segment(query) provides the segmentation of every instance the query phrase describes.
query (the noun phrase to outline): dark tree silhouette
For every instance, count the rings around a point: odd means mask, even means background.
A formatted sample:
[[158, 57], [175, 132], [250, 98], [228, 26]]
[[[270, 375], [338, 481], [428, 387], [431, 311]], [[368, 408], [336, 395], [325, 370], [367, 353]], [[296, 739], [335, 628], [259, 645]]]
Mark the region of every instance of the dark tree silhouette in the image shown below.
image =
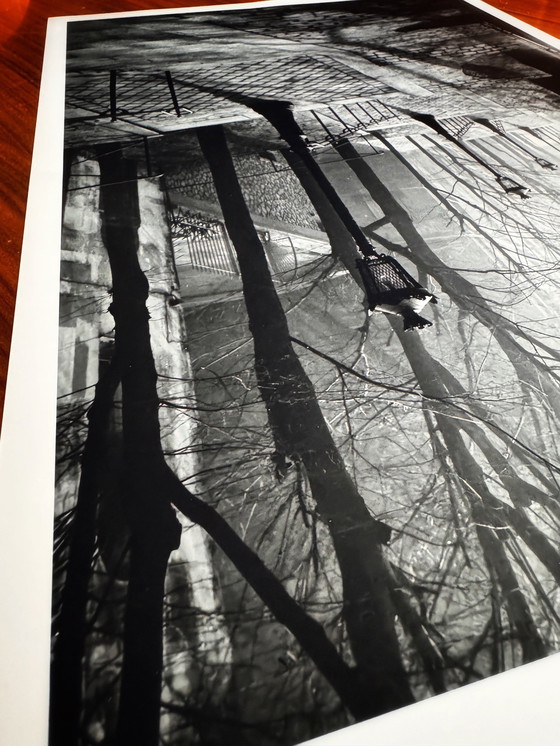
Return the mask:
[[[550, 328], [557, 272], [555, 211], [558, 185], [534, 155], [559, 144], [554, 125], [524, 128], [517, 104], [532, 91], [524, 70], [504, 84], [482, 77], [513, 39], [496, 50], [488, 27], [476, 40], [483, 52], [464, 63], [465, 30], [455, 39], [434, 27], [465, 20], [453, 13], [413, 25], [412, 5], [376, 14], [361, 4], [323, 15], [308, 39], [309, 14], [294, 9], [270, 10], [257, 19], [248, 12], [203, 17], [187, 28], [195, 57], [185, 62], [179, 47], [165, 44], [168, 71], [151, 69], [178, 19], [123, 25], [139, 46], [89, 59], [87, 74], [78, 69], [89, 49], [99, 53], [98, 26], [80, 25], [71, 47], [68, 103], [73, 111], [69, 137], [115, 138], [177, 130], [170, 136], [109, 146], [64, 161], [65, 216], [61, 326], [62, 391], [59, 426], [51, 722], [52, 746], [94, 743], [177, 746], [185, 740], [284, 743], [296, 741], [544, 656], [558, 645], [560, 572], [557, 427], [560, 353]], [[422, 338], [381, 315], [367, 316], [357, 258], [380, 250], [394, 254], [440, 297], [431, 332]], [[511, 139], [474, 125], [464, 143], [448, 136], [443, 111], [461, 110], [468, 129], [491, 98]], [[497, 181], [511, 153], [534, 197], [525, 204], [501, 191]], [[551, 121], [551, 93], [538, 97], [539, 121]], [[252, 31], [270, 40], [271, 60], [265, 59]], [[215, 43], [217, 64], [194, 59]], [[103, 95], [110, 94], [111, 123], [106, 122]], [[464, 72], [479, 76], [472, 89], [462, 78]], [[432, 115], [426, 89], [439, 99]], [[201, 124], [229, 120], [227, 129]], [[171, 97], [172, 111], [155, 110]]]
[[[105, 378], [99, 383], [90, 413], [89, 432], [82, 464], [87, 468], [91, 442], [98, 449], [105, 445], [104, 436], [117, 385], [121, 381], [124, 463], [121, 486], [130, 536], [128, 584], [123, 644], [123, 660], [116, 741], [123, 744], [154, 744], [158, 742], [162, 656], [162, 608], [165, 578], [170, 551], [178, 544], [180, 529], [172, 505], [206, 530], [228, 556], [282, 624], [290, 630], [357, 720], [404, 703], [403, 699], [381, 700], [365, 687], [359, 670], [353, 671], [345, 664], [319, 624], [302, 611], [275, 577], [215, 511], [187, 490], [167, 466], [162, 449], [158, 411], [157, 376], [150, 344], [146, 303], [149, 286], [137, 260], [138, 226], [137, 186], [130, 165], [115, 146], [100, 151], [104, 243], [109, 257], [113, 282], [113, 299], [110, 309], [115, 321], [115, 360]], [[80, 548], [87, 551], [88, 562], [67, 570], [67, 584], [78, 583], [83, 603], [68, 611], [70, 625], [73, 611], [82, 622], [75, 637], [82, 651], [84, 647], [87, 590], [95, 532], [97, 490], [92, 490], [86, 515], [76, 525], [81, 535], [91, 539]], [[79, 700], [67, 703], [73, 727], [64, 734], [65, 744], [79, 743]], [[387, 573], [378, 537], [374, 554], [382, 574], [376, 578], [382, 599], [388, 599]], [[360, 502], [369, 535], [387, 537], [387, 528], [374, 520]], [[61, 660], [56, 650], [54, 668], [72, 663], [80, 691], [76, 655]], [[341, 511], [331, 495], [329, 507], [341, 533]], [[325, 466], [325, 456], [318, 455], [315, 468], [314, 483], [326, 481], [316, 472]], [[93, 447], [93, 466], [99, 471], [99, 455]], [[339, 543], [349, 553], [349, 544], [342, 538]], [[328, 458], [337, 458], [332, 445]], [[345, 516], [345, 527], [353, 528]], [[86, 486], [86, 470], [82, 479]], [[53, 744], [58, 736], [53, 732]]]
[[213, 175], [225, 222], [235, 247], [242, 275], [243, 289], [255, 351], [255, 367], [260, 393], [266, 405], [278, 452], [297, 456], [304, 464], [314, 498], [322, 518], [329, 525], [343, 580], [344, 614], [354, 657], [380, 713], [412, 701], [397, 642], [387, 568], [382, 547], [389, 537], [389, 530], [372, 517], [347, 472], [324, 420], [311, 383], [293, 349], [284, 312], [273, 285], [265, 255], [240, 189], [222, 127], [199, 129], [199, 140]]
[[150, 346], [146, 302], [150, 288], [137, 260], [139, 216], [135, 173], [130, 162], [121, 157], [119, 150], [113, 148], [100, 151], [102, 234], [109, 259], [113, 281], [113, 299], [110, 310], [115, 320], [115, 352], [122, 364], [121, 371], [124, 462], [121, 489], [130, 536], [130, 554], [123, 645], [123, 657], [117, 743], [156, 744], [159, 738], [162, 655], [163, 645], [162, 620], [165, 580], [170, 552], [179, 545], [181, 527], [166, 496], [161, 477], [166, 468], [161, 445], [158, 412], [157, 378]]
[[96, 520], [101, 472], [107, 447], [106, 436], [115, 393], [120, 381], [120, 369], [116, 358], [111, 367], [97, 384], [95, 398], [88, 412], [88, 432], [81, 461], [81, 476], [76, 502], [71, 521], [64, 585], [60, 601], [60, 613], [55, 626], [55, 639], [50, 694], [50, 741], [61, 746], [70, 746], [78, 742], [80, 731], [80, 721], [82, 706], [82, 667], [87, 629], [87, 607], [90, 576], [96, 541]]

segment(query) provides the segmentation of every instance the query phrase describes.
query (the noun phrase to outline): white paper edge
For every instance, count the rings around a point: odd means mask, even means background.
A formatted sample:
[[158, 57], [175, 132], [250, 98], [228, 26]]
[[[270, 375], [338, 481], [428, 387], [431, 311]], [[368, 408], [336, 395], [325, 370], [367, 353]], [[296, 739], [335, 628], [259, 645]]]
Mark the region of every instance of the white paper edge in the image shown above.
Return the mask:
[[[0, 585], [4, 595], [0, 628], [0, 745], [5, 746], [47, 746], [47, 734], [53, 503], [59, 276], [59, 246], [62, 179], [65, 50], [67, 23], [85, 16], [49, 19], [34, 149], [0, 451]], [[560, 654], [378, 718], [311, 741], [318, 746], [559, 746], [560, 730], [558, 711], [558, 682], [560, 678]], [[286, 4], [278, 1], [241, 4], [92, 15], [88, 19], [115, 18], [251, 8]], [[560, 49], [559, 41], [477, 0], [467, 1]]]
[[0, 743], [4, 746], [42, 746], [47, 743], [46, 730], [48, 703], [48, 668], [49, 656], [54, 460], [57, 360], [57, 321], [59, 274], [59, 245], [62, 178], [65, 49], [66, 23], [49, 23], [49, 34], [46, 42], [22, 253], [0, 451], [0, 586], [3, 596], [0, 629]]

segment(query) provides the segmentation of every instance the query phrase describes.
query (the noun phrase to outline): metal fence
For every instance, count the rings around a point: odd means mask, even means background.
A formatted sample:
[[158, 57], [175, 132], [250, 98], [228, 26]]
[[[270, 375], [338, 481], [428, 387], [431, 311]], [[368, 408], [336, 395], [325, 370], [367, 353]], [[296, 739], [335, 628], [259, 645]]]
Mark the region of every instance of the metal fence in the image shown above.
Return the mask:
[[221, 121], [255, 118], [255, 114], [241, 102], [243, 96], [289, 100], [295, 103], [303, 101], [329, 105], [340, 101], [371, 98], [390, 92], [390, 87], [326, 55], [317, 56], [277, 57], [268, 61], [233, 63], [152, 73], [133, 71], [82, 71], [70, 73], [67, 79], [66, 100], [67, 108], [67, 141], [98, 141], [133, 134], [162, 133]]
[[180, 207], [175, 207], [170, 215], [170, 223], [172, 239], [176, 253], [177, 262], [197, 270], [216, 274], [239, 275], [239, 267], [226, 230], [222, 222], [199, 213], [190, 212]]

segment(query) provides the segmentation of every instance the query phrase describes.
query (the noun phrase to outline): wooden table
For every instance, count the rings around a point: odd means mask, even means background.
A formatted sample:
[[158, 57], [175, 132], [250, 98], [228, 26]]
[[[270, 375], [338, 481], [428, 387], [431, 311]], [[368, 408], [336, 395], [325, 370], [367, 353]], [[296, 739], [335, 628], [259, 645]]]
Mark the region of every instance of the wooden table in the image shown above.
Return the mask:
[[[3, 104], [0, 116], [1, 145], [0, 170], [0, 209], [1, 213], [0, 234], [0, 423], [2, 415], [5, 385], [21, 248], [26, 199], [39, 88], [46, 21], [49, 16], [58, 16], [192, 6], [214, 4], [211, 0], [90, 0], [86, 3], [79, 0], [8, 0], [8, 8], [4, 8], [0, 17], [0, 78], [2, 82]], [[560, 8], [557, 0], [494, 0], [493, 5], [560, 38]], [[34, 298], [39, 313], [41, 298]], [[223, 4], [234, 0], [220, 0]]]

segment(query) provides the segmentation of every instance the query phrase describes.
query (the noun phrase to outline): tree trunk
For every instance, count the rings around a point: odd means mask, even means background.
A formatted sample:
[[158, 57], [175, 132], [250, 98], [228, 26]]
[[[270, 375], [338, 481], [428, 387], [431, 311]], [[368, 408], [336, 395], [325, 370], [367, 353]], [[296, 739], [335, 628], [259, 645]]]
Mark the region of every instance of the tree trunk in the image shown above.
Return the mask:
[[146, 303], [149, 291], [147, 281], [138, 264], [138, 231], [139, 223], [138, 196], [135, 170], [123, 159], [119, 149], [108, 147], [100, 150], [100, 167], [102, 234], [110, 262], [113, 284], [113, 300], [110, 310], [115, 320], [115, 353], [122, 363], [122, 387], [124, 470], [122, 488], [127, 521], [131, 532], [130, 567], [125, 617], [120, 702], [116, 742], [121, 746], [156, 746], [159, 742], [162, 654], [163, 597], [167, 563], [170, 554], [179, 544], [181, 528], [174, 511], [164, 496], [159, 475], [165, 463], [161, 448], [158, 415], [157, 378], [151, 350]]
[[[442, 404], [434, 404], [434, 410], [439, 429], [445, 441], [452, 461], [471, 498], [476, 501], [482, 501], [486, 514], [486, 520], [500, 530], [504, 528], [513, 529], [540, 560], [556, 581], [560, 585], [560, 555], [542, 531], [532, 524], [522, 507], [518, 505], [513, 507], [495, 497], [487, 485], [483, 469], [469, 451], [461, 435], [459, 427], [446, 411], [446, 405]], [[424, 394], [444, 402], [447, 393], [442, 386], [437, 372], [431, 364], [431, 359], [418, 336], [409, 335], [396, 328], [401, 343]]]
[[[556, 494], [557, 488], [553, 480], [539, 469], [533, 459], [503, 432], [492, 431], [531, 472], [536, 479], [546, 488], [548, 492], [529, 483], [520, 477], [511, 461], [493, 444], [480, 425], [473, 420], [462, 418], [457, 420], [457, 425], [468, 434], [472, 441], [476, 443], [496, 472], [500, 480], [509, 493], [515, 505], [527, 505], [535, 501], [547, 508], [560, 520], [560, 504], [552, 495]], [[467, 397], [468, 393], [452, 373], [442, 364], [431, 358], [437, 376], [451, 397]], [[479, 421], [491, 423], [494, 415], [482, 403], [469, 396], [469, 408]]]
[[272, 282], [265, 255], [244, 200], [222, 127], [216, 126], [198, 130], [199, 140], [212, 172], [227, 229], [235, 247], [242, 275], [244, 296], [254, 343], [257, 380], [279, 452], [299, 457], [305, 466], [312, 492], [322, 518], [329, 525], [343, 580], [344, 613], [352, 649], [358, 667], [365, 677], [378, 713], [384, 712], [413, 701], [401, 659], [394, 623], [394, 609], [391, 601], [387, 568], [381, 547], [390, 537], [387, 527], [373, 519], [346, 470], [323, 417], [312, 386], [291, 344], [286, 318]]
[[[537, 659], [546, 655], [546, 649], [531, 614], [529, 606], [520, 588], [503, 545], [499, 548], [495, 542], [507, 542], [512, 527], [545, 565], [558, 582], [560, 578], [560, 558], [544, 534], [531, 524], [521, 509], [513, 508], [495, 497], [487, 486], [484, 472], [464, 443], [459, 428], [453, 419], [447, 416], [444, 405], [434, 404], [434, 415], [447, 450], [448, 456], [463, 487], [477, 531], [482, 550], [490, 571], [494, 569], [506, 603], [510, 620], [519, 637], [525, 661]], [[418, 336], [407, 335], [392, 323], [423, 392], [430, 397], [444, 399], [445, 393]]]
[[185, 516], [202, 527], [232, 562], [242, 576], [266, 605], [276, 619], [290, 631], [301, 647], [339, 696], [342, 703], [358, 721], [378, 715], [378, 707], [371, 692], [364, 687], [356, 669], [351, 669], [343, 660], [319, 623], [305, 613], [299, 605], [291, 598], [278, 578], [265, 566], [256, 553], [251, 550], [214, 508], [200, 500], [182, 485], [170, 471], [163, 477], [167, 485], [169, 499]]
[[511, 626], [516, 632], [523, 654], [523, 662], [525, 663], [541, 659], [547, 655], [546, 647], [539, 634], [528, 604], [521, 589], [505, 550], [503, 542], [497, 537], [492, 529], [482, 525], [477, 525], [477, 532], [478, 537], [489, 572], [494, 573], [501, 590], [501, 594]]
[[54, 746], [76, 746], [79, 742], [83, 687], [82, 667], [87, 629], [87, 613], [88, 593], [96, 541], [96, 520], [98, 504], [100, 474], [103, 464], [107, 433], [114, 395], [120, 381], [120, 366], [114, 360], [106, 375], [97, 383], [94, 400], [88, 412], [88, 430], [81, 462], [81, 472], [77, 498], [72, 521], [65, 581], [61, 597], [60, 615], [56, 624], [50, 691], [50, 743]]
[[396, 611], [405, 630], [408, 634], [424, 667], [425, 673], [434, 693], [438, 694], [446, 691], [444, 673], [446, 662], [441, 651], [428, 632], [427, 625], [410, 600], [410, 594], [403, 573], [396, 567], [391, 565], [392, 584], [391, 593]]
[[[138, 265], [136, 224], [130, 217], [126, 226], [120, 216], [137, 214], [130, 189], [136, 188], [114, 154], [103, 164], [105, 238], [111, 261], [114, 301], [111, 309], [114, 315], [118, 352], [127, 363], [123, 378], [123, 418], [127, 475], [123, 481], [131, 532], [130, 580], [126, 614], [125, 647], [117, 745], [157, 743], [156, 725], [159, 721], [161, 661], [161, 603], [169, 546], [177, 542], [176, 524], [170, 503], [208, 532], [279, 621], [287, 627], [357, 720], [365, 719], [377, 713], [377, 707], [370, 692], [362, 686], [356, 673], [345, 664], [319, 623], [309, 617], [289, 595], [280, 582], [245, 544], [217, 512], [190, 493], [167, 466], [161, 448], [158, 416], [157, 375], [151, 349], [146, 305], [147, 282]], [[140, 712], [140, 706], [150, 708], [150, 712]]]

